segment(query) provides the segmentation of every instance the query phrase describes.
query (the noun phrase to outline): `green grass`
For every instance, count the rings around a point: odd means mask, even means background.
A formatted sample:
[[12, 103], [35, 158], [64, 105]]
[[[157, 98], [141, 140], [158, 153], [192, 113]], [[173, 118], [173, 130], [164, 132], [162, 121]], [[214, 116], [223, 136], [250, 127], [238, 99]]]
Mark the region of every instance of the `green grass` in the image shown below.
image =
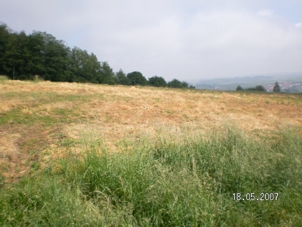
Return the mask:
[[3, 125], [8, 123], [11, 124], [17, 124], [34, 125], [38, 123], [40, 123], [44, 125], [54, 125], [58, 123], [69, 123], [77, 121], [80, 119], [85, 121], [85, 117], [81, 116], [79, 108], [66, 109], [60, 108], [55, 108], [50, 111], [50, 116], [45, 115], [44, 113], [40, 114], [41, 111], [43, 112], [43, 110], [37, 111], [32, 113], [23, 113], [21, 109], [17, 107], [6, 112], [2, 113], [0, 113], [0, 125]]
[[[84, 158], [71, 155], [64, 159], [58, 161], [15, 184], [5, 185], [0, 188], [0, 226], [7, 226], [301, 226], [302, 220], [302, 170], [301, 166], [302, 154], [302, 141], [293, 131], [287, 130], [276, 134], [272, 140], [248, 137], [240, 131], [226, 127], [219, 133], [213, 133], [206, 138], [192, 139], [187, 138], [185, 142], [179, 143], [159, 136], [156, 140], [141, 139], [134, 149], [123, 154], [110, 154], [100, 143], [94, 142], [86, 152]], [[232, 193], [254, 193], [257, 197], [261, 193], [279, 193], [278, 200], [270, 201], [235, 201]], [[71, 145], [75, 142], [65, 140], [65, 146]], [[39, 169], [40, 165], [33, 165], [32, 168]]]
[[8, 78], [7, 76], [0, 75], [0, 83], [9, 79]]

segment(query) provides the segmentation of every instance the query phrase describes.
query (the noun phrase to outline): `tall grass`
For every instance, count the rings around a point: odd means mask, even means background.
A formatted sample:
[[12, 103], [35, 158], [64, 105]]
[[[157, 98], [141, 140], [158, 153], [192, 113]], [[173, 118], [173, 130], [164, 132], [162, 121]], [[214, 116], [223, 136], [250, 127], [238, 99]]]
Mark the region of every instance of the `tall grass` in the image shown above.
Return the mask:
[[[267, 140], [248, 137], [238, 130], [226, 127], [219, 133], [214, 133], [206, 138], [202, 137], [192, 140], [188, 138], [185, 142], [180, 143], [159, 138], [155, 141], [144, 141], [134, 149], [125, 153], [109, 153], [103, 148], [94, 144], [82, 157], [71, 156], [55, 163], [34, 176], [25, 178], [19, 183], [2, 187], [0, 193], [0, 226], [167, 226], [302, 226], [302, 170], [301, 166], [302, 154], [302, 139], [290, 131], [279, 132], [277, 140]], [[235, 201], [232, 193], [254, 193], [258, 197], [259, 193], [279, 193], [278, 199], [271, 201]]]

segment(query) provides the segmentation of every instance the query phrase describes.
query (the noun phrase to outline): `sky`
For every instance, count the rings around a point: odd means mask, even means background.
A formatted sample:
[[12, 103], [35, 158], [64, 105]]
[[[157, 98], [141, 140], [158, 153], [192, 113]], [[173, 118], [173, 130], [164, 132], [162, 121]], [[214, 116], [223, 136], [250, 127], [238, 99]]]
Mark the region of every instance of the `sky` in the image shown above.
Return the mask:
[[302, 73], [302, 0], [172, 0], [85, 0], [26, 0], [0, 0], [0, 21], [5, 23], [15, 32], [25, 31], [28, 35], [35, 31], [44, 31], [54, 36], [59, 40], [64, 40], [68, 46], [72, 47], [76, 46], [96, 55], [100, 61], [107, 61], [115, 72], [121, 69], [126, 73], [139, 71], [147, 78], [154, 76], [160, 76], [169, 81], [175, 78], [180, 80], [191, 81], [196, 81], [204, 79], [294, 73]]

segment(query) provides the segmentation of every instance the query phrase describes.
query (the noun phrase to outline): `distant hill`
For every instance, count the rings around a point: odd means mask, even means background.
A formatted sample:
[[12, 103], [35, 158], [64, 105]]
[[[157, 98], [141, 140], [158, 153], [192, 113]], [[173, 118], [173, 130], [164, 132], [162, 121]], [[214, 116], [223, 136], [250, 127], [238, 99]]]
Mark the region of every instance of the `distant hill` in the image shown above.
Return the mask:
[[285, 92], [293, 93], [302, 92], [302, 73], [288, 73], [290, 74], [274, 75], [264, 75], [246, 76], [242, 77], [224, 78], [206, 79], [195, 82], [196, 89], [217, 90], [235, 90], [238, 85], [244, 88], [251, 87], [258, 85], [262, 85], [270, 91], [275, 82], [278, 81], [280, 85], [282, 90]]

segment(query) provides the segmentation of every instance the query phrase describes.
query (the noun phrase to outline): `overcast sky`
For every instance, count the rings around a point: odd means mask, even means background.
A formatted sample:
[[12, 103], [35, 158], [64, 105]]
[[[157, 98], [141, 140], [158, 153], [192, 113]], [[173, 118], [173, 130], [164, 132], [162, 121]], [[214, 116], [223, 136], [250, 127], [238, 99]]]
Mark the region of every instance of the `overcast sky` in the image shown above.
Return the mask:
[[85, 0], [0, 0], [0, 21], [4, 22], [13, 30], [19, 32], [23, 29], [28, 35], [34, 30], [47, 32], [60, 40], [64, 40], [69, 47], [75, 46], [97, 55], [99, 61], [107, 61], [114, 71], [121, 69], [126, 73], [139, 70], [146, 78], [156, 75], [164, 77], [168, 81], [174, 78], [187, 81], [203, 79], [296, 72], [302, 72], [302, 0], [175, 0]]

